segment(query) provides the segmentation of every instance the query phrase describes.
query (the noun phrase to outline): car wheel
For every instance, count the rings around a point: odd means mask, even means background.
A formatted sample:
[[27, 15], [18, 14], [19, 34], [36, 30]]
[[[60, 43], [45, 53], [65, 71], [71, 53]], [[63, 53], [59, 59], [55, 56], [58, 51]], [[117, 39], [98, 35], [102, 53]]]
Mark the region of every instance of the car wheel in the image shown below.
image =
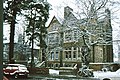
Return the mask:
[[15, 73], [14, 78], [18, 78], [18, 76], [20, 75], [16, 74]]
[[28, 74], [25, 74], [25, 78], [28, 78]]

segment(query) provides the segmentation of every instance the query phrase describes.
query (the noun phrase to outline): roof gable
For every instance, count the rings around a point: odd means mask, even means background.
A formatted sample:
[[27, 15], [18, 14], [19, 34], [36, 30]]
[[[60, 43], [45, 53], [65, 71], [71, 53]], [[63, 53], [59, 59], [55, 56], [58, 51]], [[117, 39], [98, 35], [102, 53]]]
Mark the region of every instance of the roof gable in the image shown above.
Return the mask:
[[51, 21], [48, 27], [48, 32], [54, 31], [58, 31], [62, 25], [60, 23], [56, 17], [54, 16]]

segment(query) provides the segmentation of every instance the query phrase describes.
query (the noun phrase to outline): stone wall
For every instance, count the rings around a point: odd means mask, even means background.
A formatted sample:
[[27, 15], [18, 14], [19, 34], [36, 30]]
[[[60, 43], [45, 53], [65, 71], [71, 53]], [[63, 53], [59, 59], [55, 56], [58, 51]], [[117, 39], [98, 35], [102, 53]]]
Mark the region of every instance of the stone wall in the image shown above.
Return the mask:
[[49, 75], [49, 69], [47, 68], [28, 68], [28, 69], [30, 73], [30, 74], [34, 74], [45, 75]]
[[115, 71], [119, 69], [120, 67], [120, 63], [90, 63], [89, 66], [89, 68], [94, 70], [95, 71], [101, 71], [103, 67], [104, 68], [105, 67], [109, 69], [107, 70], [114, 71]]

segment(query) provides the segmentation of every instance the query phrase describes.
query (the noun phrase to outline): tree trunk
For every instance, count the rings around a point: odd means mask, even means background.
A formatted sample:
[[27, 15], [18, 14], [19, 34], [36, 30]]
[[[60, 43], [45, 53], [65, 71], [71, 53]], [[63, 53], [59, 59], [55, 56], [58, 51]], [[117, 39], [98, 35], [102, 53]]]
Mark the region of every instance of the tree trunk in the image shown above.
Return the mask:
[[33, 25], [33, 30], [32, 37], [32, 41], [30, 42], [32, 42], [31, 55], [31, 67], [35, 66], [34, 65], [34, 50], [33, 52], [34, 48], [34, 27]]
[[[10, 27], [10, 38], [9, 51], [9, 63], [14, 63], [14, 58], [13, 60], [14, 54], [14, 40], [15, 28], [15, 24], [16, 22], [15, 21], [17, 12], [16, 8], [13, 8], [13, 12], [12, 19]], [[15, 2], [15, 0], [13, 3], [14, 6]]]

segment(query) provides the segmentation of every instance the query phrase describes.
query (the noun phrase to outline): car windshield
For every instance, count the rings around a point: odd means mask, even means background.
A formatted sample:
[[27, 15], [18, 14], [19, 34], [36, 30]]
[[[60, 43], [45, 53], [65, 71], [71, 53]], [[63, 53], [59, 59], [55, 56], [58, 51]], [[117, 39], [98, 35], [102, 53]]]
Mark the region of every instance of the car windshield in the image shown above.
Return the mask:
[[5, 68], [7, 69], [18, 69], [18, 66], [10, 65]]
[[22, 65], [21, 66], [20, 64], [19, 69], [23, 69], [21, 70], [25, 69], [26, 70], [27, 69], [26, 66]]

